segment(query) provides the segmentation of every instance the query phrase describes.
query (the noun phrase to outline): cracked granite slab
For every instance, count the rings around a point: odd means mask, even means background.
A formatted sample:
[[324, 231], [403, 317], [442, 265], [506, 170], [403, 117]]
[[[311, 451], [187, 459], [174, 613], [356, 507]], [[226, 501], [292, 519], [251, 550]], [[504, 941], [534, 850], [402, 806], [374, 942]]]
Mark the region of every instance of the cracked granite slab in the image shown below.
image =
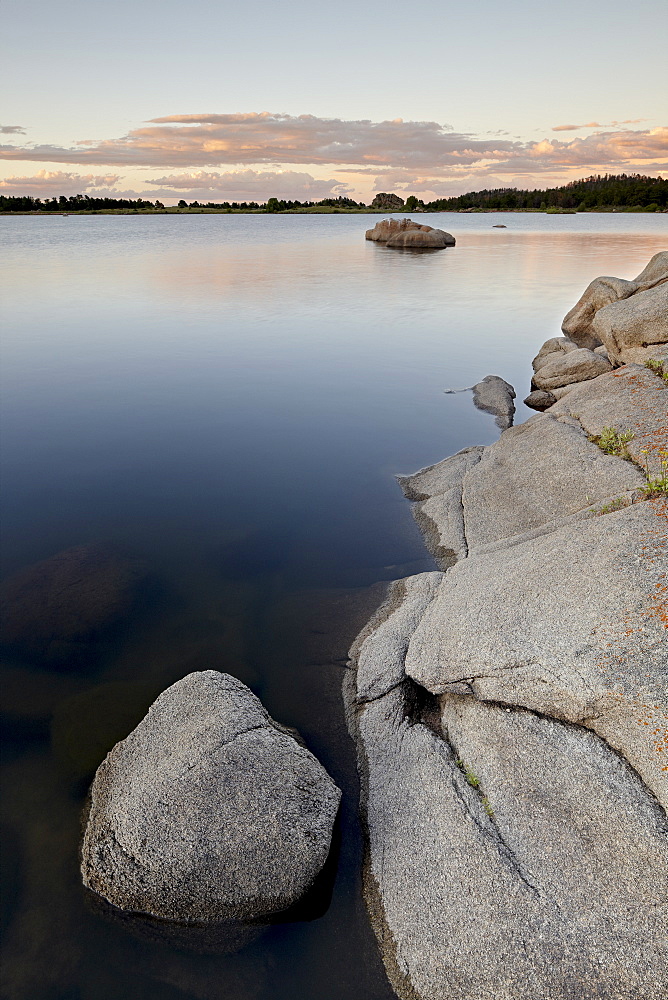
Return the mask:
[[660, 378], [631, 364], [580, 386], [546, 412], [507, 432], [490, 448], [467, 450], [400, 482], [443, 572], [400, 580], [352, 649], [346, 692], [349, 726], [357, 743], [368, 844], [366, 899], [391, 982], [404, 1000], [652, 1000], [666, 996], [668, 889], [668, 558], [668, 505], [664, 499], [642, 499], [646, 479], [637, 464], [604, 454], [591, 439], [609, 426], [635, 433], [632, 458], [656, 461], [666, 429], [666, 391]]

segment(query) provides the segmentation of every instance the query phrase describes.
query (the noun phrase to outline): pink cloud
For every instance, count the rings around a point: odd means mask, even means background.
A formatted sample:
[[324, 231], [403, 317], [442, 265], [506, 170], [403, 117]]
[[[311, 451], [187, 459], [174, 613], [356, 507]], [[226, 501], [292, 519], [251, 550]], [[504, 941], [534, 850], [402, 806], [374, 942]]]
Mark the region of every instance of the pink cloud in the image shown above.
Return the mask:
[[[120, 176], [116, 174], [96, 175], [81, 175], [70, 172], [41, 170], [34, 176], [12, 176], [5, 179], [0, 179], [0, 193], [7, 195], [27, 195], [40, 198], [89, 192], [102, 188], [111, 188], [119, 181]], [[118, 192], [113, 192], [114, 196], [118, 196]]]
[[70, 148], [52, 146], [0, 147], [0, 158], [32, 161], [191, 168], [196, 167], [266, 163], [411, 165], [417, 167], [465, 160], [473, 162], [493, 152], [509, 153], [521, 143], [495, 138], [477, 139], [471, 135], [454, 133], [447, 126], [432, 122], [387, 121], [376, 123], [366, 120], [350, 121], [317, 118], [310, 115], [294, 116], [264, 113], [230, 115], [180, 115], [157, 119], [119, 139], [97, 141], [85, 140]]
[[[109, 164], [167, 169], [171, 172], [142, 182], [151, 197], [221, 201], [265, 200], [268, 196], [314, 200], [352, 190], [344, 181], [356, 175], [376, 178], [376, 190], [444, 192], [456, 183], [461, 189], [506, 183], [515, 176], [544, 185], [599, 172], [641, 172], [653, 174], [664, 169], [668, 154], [668, 127], [637, 129], [617, 127], [603, 131], [595, 121], [583, 126], [555, 126], [553, 132], [584, 128], [600, 129], [582, 137], [525, 141], [489, 134], [480, 139], [433, 122], [346, 120], [264, 113], [224, 115], [176, 115], [157, 119], [119, 139], [80, 142], [73, 148], [49, 146], [0, 146], [0, 159], [80, 164]], [[10, 178], [3, 186], [46, 192], [76, 193], [100, 186], [115, 187], [117, 173], [98, 175], [40, 171], [36, 178]], [[321, 180], [302, 170], [279, 169], [279, 165], [319, 165], [338, 174]], [[219, 172], [207, 168], [229, 164], [248, 166], [244, 169]]]
[[293, 171], [256, 171], [248, 170], [221, 173], [200, 171], [192, 173], [175, 174], [147, 180], [147, 184], [160, 188], [159, 197], [212, 201], [265, 201], [269, 196], [289, 200], [319, 200], [324, 198], [348, 193], [353, 189], [335, 178], [317, 180], [310, 173]]

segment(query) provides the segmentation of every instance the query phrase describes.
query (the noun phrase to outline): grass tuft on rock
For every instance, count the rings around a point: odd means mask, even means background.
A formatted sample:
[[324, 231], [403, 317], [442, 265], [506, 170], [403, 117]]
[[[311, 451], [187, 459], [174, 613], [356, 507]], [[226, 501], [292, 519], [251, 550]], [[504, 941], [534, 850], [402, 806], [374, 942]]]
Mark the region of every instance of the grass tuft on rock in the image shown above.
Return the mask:
[[600, 435], [591, 435], [588, 439], [594, 443], [606, 454], [618, 457], [630, 461], [632, 460], [627, 448], [628, 443], [633, 439], [634, 435], [632, 431], [619, 432], [615, 427], [604, 427]]

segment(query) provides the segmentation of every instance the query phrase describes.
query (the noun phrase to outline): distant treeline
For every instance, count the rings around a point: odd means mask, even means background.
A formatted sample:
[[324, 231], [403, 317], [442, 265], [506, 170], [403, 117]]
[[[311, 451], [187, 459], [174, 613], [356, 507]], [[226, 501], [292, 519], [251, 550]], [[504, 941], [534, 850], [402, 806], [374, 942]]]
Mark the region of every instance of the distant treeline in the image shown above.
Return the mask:
[[[164, 204], [158, 200], [154, 202], [142, 198], [132, 199], [101, 197], [78, 194], [70, 197], [62, 196], [44, 200], [27, 196], [0, 196], [0, 212], [51, 212], [62, 213], [123, 210], [146, 212], [151, 211], [166, 211]], [[263, 211], [272, 213], [309, 208], [346, 209], [362, 209], [366, 207], [362, 202], [357, 202], [345, 197], [323, 199], [317, 202], [304, 202], [271, 198], [265, 203], [251, 202], [201, 202], [196, 200], [189, 203], [184, 200], [179, 201], [177, 208], [170, 211], [188, 209], [204, 209], [220, 211]]]
[[544, 190], [498, 189], [477, 191], [456, 197], [439, 199], [423, 206], [429, 211], [486, 210], [535, 210], [560, 209], [580, 211], [587, 211], [616, 208], [627, 208], [660, 211], [668, 207], [668, 180], [634, 174], [606, 175], [593, 176], [558, 187]]
[[370, 207], [346, 197], [326, 198], [316, 202], [269, 198], [267, 202], [187, 202], [182, 199], [175, 208], [166, 209], [162, 202], [143, 199], [128, 199], [80, 195], [54, 197], [45, 201], [28, 196], [0, 196], [0, 212], [54, 212], [58, 213], [114, 211], [157, 212], [186, 210], [239, 212], [334, 211], [382, 210], [389, 211], [507, 211], [520, 210], [538, 211], [561, 210], [576, 211], [619, 210], [662, 211], [668, 209], [668, 180], [635, 174], [607, 175], [593, 176], [558, 187], [542, 190], [524, 190], [513, 188], [502, 188], [475, 192], [425, 203], [412, 194], [405, 202], [397, 194], [383, 193], [376, 196]]

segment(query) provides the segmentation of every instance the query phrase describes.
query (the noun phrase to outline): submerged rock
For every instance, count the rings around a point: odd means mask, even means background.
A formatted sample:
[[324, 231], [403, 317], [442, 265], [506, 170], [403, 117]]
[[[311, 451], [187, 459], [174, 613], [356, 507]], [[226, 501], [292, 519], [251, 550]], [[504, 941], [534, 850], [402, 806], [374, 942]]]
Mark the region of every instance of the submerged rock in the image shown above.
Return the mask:
[[2, 643], [50, 661], [63, 661], [80, 651], [87, 642], [127, 613], [135, 596], [137, 585], [145, 575], [143, 567], [138, 561], [123, 557], [110, 548], [99, 544], [70, 548], [14, 574], [3, 583], [0, 593], [0, 610], [2, 618]]
[[137, 728], [112, 750], [98, 770], [91, 791], [90, 810], [82, 847], [83, 883], [118, 907], [174, 921], [216, 922], [231, 919], [251, 919], [285, 910], [304, 895], [327, 860], [341, 793], [318, 762], [288, 731], [273, 721], [253, 693], [234, 677], [211, 670], [188, 675], [161, 694]]

